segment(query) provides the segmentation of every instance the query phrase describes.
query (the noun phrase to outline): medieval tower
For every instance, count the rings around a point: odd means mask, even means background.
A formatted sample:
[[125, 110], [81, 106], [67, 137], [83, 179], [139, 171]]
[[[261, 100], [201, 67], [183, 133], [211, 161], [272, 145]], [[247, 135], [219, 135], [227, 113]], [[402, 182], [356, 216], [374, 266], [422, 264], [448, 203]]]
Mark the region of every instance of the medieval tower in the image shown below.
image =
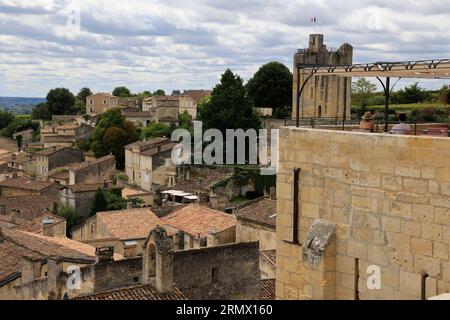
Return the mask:
[[[351, 89], [352, 79], [348, 78], [333, 76], [321, 76], [319, 77], [312, 77], [307, 83], [301, 96], [300, 105], [300, 118], [318, 117], [325, 118], [345, 118], [350, 117], [351, 111]], [[338, 50], [328, 49], [324, 43], [324, 36], [321, 34], [310, 35], [309, 48], [305, 49], [299, 49], [293, 59], [293, 110], [292, 115], [295, 120], [296, 116], [296, 106], [297, 102], [296, 98], [297, 88], [297, 65], [351, 65], [353, 61], [353, 47], [347, 43], [342, 45]], [[308, 75], [300, 69], [300, 88]]]

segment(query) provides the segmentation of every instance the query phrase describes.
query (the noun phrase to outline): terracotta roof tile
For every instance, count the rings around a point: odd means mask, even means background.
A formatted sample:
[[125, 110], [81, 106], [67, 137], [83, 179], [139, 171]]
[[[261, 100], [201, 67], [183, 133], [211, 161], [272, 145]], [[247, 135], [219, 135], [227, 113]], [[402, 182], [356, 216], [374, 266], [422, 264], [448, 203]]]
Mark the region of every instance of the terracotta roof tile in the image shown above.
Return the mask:
[[231, 228], [236, 226], [236, 220], [235, 216], [218, 211], [199, 205], [192, 204], [183, 207], [162, 218], [162, 221], [166, 224], [176, 229], [187, 233], [193, 236], [199, 236], [203, 237], [207, 236], [208, 232], [213, 229], [218, 232]]
[[113, 155], [108, 155], [97, 159], [93, 161], [86, 161], [79, 164], [71, 167], [71, 170], [76, 171], [82, 170], [101, 163], [111, 160], [111, 159], [115, 159], [115, 156]]
[[68, 260], [78, 260], [87, 263], [95, 263], [95, 248], [91, 246], [84, 244], [65, 238], [57, 238], [47, 237], [26, 232], [10, 229], [1, 230], [0, 238], [4, 238], [0, 242], [0, 285], [13, 274], [21, 272], [22, 257], [26, 256], [38, 259], [44, 259], [53, 256]]
[[44, 155], [48, 156], [56, 153], [69, 147], [61, 146], [56, 146], [54, 147], [48, 148], [44, 150], [37, 152], [36, 154], [40, 155]]
[[210, 94], [213, 92], [209, 90], [186, 90], [188, 91], [184, 91], [183, 96], [188, 96], [195, 100], [198, 104], [204, 97], [212, 95]]
[[275, 300], [275, 294], [276, 280], [274, 279], [263, 279], [261, 280], [260, 281], [260, 300]]
[[75, 300], [186, 300], [186, 298], [180, 290], [176, 287], [174, 287], [172, 292], [166, 293], [159, 293], [152, 285], [148, 285], [134, 287], [121, 289], [109, 291], [92, 295], [79, 297]]
[[9, 187], [27, 190], [41, 191], [50, 187], [54, 184], [50, 182], [36, 181], [23, 178], [14, 178], [12, 179], [5, 180], [0, 182], [0, 187]]
[[277, 201], [266, 198], [264, 198], [256, 201], [246, 206], [245, 205], [237, 210], [237, 215], [238, 219], [243, 219], [245, 220], [263, 224], [273, 227], [277, 226], [276, 224]]
[[158, 225], [162, 226], [163, 222], [148, 208], [138, 208], [132, 209], [114, 211], [102, 212], [97, 213], [97, 219], [101, 220], [109, 231], [111, 236], [121, 240], [138, 239], [143, 239], [147, 237], [150, 231]]

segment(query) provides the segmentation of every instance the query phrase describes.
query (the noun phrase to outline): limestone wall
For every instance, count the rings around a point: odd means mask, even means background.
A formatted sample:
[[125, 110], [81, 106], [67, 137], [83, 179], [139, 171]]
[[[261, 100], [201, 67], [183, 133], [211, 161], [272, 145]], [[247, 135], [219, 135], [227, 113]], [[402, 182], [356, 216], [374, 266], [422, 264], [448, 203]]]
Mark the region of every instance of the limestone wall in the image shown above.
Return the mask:
[[[285, 128], [280, 131], [280, 169], [277, 179], [277, 299], [419, 299], [447, 292], [450, 288], [449, 240], [450, 236], [450, 138], [401, 136], [304, 129]], [[298, 244], [292, 243], [294, 233], [293, 226], [294, 199], [293, 190], [294, 168], [301, 168], [298, 187], [299, 203]], [[370, 276], [367, 271], [369, 266], [379, 266], [381, 273], [381, 290], [368, 290], [367, 280]], [[312, 225], [316, 221], [332, 229], [326, 238], [314, 237]], [[311, 256], [315, 249], [317, 256]]]

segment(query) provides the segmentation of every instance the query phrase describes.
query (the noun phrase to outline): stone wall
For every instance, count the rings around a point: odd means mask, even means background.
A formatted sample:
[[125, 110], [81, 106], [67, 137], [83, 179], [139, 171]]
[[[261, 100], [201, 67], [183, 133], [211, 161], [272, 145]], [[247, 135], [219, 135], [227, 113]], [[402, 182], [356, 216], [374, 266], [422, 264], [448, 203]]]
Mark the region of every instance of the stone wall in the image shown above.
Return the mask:
[[132, 258], [118, 261], [109, 261], [104, 263], [100, 262], [96, 264], [94, 269], [95, 271], [94, 291], [98, 292], [136, 285], [140, 284], [142, 275], [142, 258]]
[[[347, 117], [350, 115], [351, 99], [351, 78], [332, 76], [323, 76], [319, 77], [312, 77], [307, 83], [301, 96], [300, 105], [300, 117]], [[309, 48], [300, 50], [294, 55], [293, 62], [293, 108], [292, 116], [295, 120], [296, 115], [297, 93], [297, 64], [310, 65], [322, 64], [323, 65], [351, 65], [353, 58], [353, 48], [348, 44], [344, 44], [337, 50], [328, 50], [324, 44], [323, 35], [318, 34], [310, 35]], [[301, 87], [310, 73], [301, 71], [299, 83]]]
[[240, 243], [214, 247], [180, 251], [174, 252], [173, 268], [175, 285], [179, 287], [189, 299], [197, 300], [238, 299], [258, 299], [259, 295], [259, 281], [260, 277], [259, 266], [259, 250], [257, 241], [252, 243]]
[[238, 221], [236, 228], [236, 232], [237, 242], [259, 241], [260, 251], [276, 249], [276, 233], [275, 228], [272, 228], [240, 219]]
[[[278, 299], [420, 299], [450, 291], [450, 269], [449, 250], [450, 228], [450, 138], [356, 133], [320, 130], [285, 128], [280, 131], [280, 168], [277, 178], [277, 286], [276, 295]], [[367, 282], [374, 267], [381, 271], [381, 289], [369, 290]], [[294, 168], [300, 168], [298, 188], [298, 221], [293, 219], [296, 210], [294, 192]], [[299, 242], [294, 242], [297, 233]]]

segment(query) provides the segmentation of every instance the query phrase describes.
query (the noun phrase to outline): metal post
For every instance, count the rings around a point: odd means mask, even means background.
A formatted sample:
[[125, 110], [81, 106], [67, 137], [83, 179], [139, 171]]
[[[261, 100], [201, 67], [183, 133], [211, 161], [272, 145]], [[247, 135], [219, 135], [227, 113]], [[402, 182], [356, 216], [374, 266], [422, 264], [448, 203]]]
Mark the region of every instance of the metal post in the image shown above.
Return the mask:
[[388, 131], [389, 114], [390, 94], [390, 77], [387, 77], [386, 80], [386, 84], [385, 89], [386, 87], [385, 94], [385, 128], [384, 132], [387, 133]]
[[301, 67], [297, 66], [297, 79], [296, 98], [296, 127], [300, 127], [300, 114], [299, 116], [300, 108], [300, 68]]

